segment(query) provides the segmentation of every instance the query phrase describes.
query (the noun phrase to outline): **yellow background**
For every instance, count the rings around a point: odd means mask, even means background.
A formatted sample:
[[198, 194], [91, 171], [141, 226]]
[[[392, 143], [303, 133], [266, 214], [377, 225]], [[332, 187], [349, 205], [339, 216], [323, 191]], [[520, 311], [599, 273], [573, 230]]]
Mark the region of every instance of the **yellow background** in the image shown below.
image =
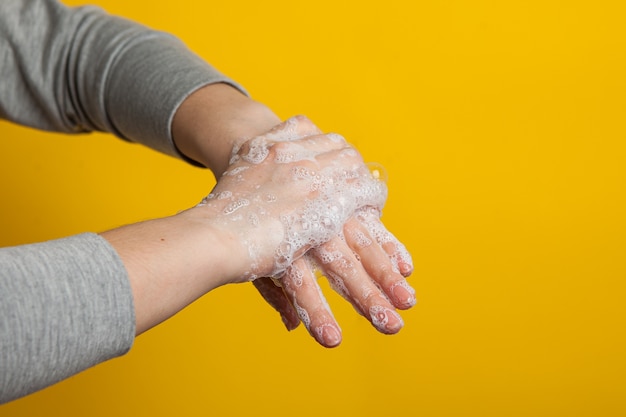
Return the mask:
[[[209, 294], [171, 320], [137, 339], [131, 353], [0, 409], [1, 416], [133, 416], [266, 416], [626, 416], [626, 166], [626, 9], [623, 1], [422, 1], [346, 2], [326, 0], [307, 2], [233, 0], [225, 1], [95, 1], [110, 11], [177, 35], [199, 54], [247, 87], [255, 98], [269, 105], [282, 117], [304, 113], [325, 130], [340, 132], [359, 148], [366, 160], [382, 163], [389, 172], [390, 197], [382, 218], [413, 253], [416, 267], [412, 282], [418, 291], [419, 304], [404, 315], [407, 327], [394, 337], [380, 335], [324, 286], [344, 333], [344, 344], [331, 351], [317, 346], [301, 327], [290, 334], [250, 285], [230, 286]], [[213, 185], [211, 173], [105, 135], [71, 137], [19, 128], [0, 121], [1, 245], [12, 245], [104, 229], [152, 217], [168, 215], [196, 203]]]

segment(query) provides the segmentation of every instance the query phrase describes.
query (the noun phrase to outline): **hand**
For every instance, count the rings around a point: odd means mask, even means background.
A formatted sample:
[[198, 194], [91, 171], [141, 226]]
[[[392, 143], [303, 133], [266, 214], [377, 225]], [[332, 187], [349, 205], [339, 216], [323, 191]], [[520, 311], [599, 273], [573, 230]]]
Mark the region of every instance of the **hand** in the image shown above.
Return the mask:
[[[273, 280], [266, 277], [255, 280], [254, 284], [266, 301], [279, 312], [288, 330], [296, 329], [301, 320], [309, 332], [321, 345], [328, 347], [337, 346], [341, 341], [341, 331], [318, 285], [314, 270], [319, 269], [329, 280], [332, 287], [348, 301], [381, 332], [391, 334], [398, 332], [404, 324], [394, 308], [407, 309], [416, 304], [415, 293], [406, 280], [413, 268], [410, 256], [406, 249], [380, 222], [380, 210], [374, 207], [362, 207], [346, 222], [340, 234], [329, 241], [311, 250], [302, 258], [295, 261], [287, 270], [280, 280]], [[280, 140], [294, 140], [298, 134], [292, 130], [282, 129], [283, 136], [274, 137]], [[321, 133], [314, 125], [307, 125], [308, 131], [301, 130], [300, 134], [316, 135]]]
[[364, 217], [373, 217], [373, 213], [360, 213], [348, 221], [344, 228], [345, 240], [337, 238], [312, 250], [293, 264], [279, 281], [280, 288], [267, 278], [258, 279], [253, 282], [263, 296], [280, 314], [288, 329], [295, 329], [301, 320], [309, 332], [319, 343], [326, 347], [336, 347], [341, 341], [341, 331], [321, 291], [313, 271], [318, 267], [327, 277], [332, 287], [347, 300], [382, 333], [391, 334], [398, 332], [404, 324], [401, 318], [394, 309], [407, 309], [415, 305], [415, 292], [408, 284], [405, 277], [409, 275], [412, 268], [408, 254], [402, 245], [386, 231], [380, 222], [372, 230], [385, 231], [374, 239], [362, 222]]
[[[239, 258], [242, 265], [248, 267], [241, 275], [241, 280], [253, 280], [261, 276], [281, 276], [293, 262], [311, 248], [318, 247], [340, 234], [345, 223], [360, 207], [381, 208], [386, 198], [386, 186], [371, 176], [359, 154], [338, 135], [307, 134], [315, 128], [307, 118], [297, 117], [289, 120], [264, 135], [258, 136], [246, 142], [234, 152], [230, 165], [218, 181], [212, 193], [200, 204], [212, 226], [232, 235], [233, 240], [241, 242], [241, 252], [246, 255]], [[283, 140], [287, 137], [301, 139]]]

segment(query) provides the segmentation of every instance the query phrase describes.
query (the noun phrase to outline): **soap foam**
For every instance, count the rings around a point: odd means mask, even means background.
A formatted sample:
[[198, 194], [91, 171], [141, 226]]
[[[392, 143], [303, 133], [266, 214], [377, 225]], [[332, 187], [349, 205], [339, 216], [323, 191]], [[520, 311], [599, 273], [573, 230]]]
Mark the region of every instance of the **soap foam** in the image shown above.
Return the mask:
[[310, 330], [311, 320], [309, 315], [307, 311], [303, 308], [294, 300], [293, 303], [295, 309], [300, 319], [307, 329], [308, 330]]
[[364, 226], [377, 243], [381, 246], [391, 244], [393, 248], [393, 253], [389, 256], [394, 272], [399, 272], [399, 264], [408, 265], [412, 269], [413, 262], [410, 254], [404, 245], [390, 232], [383, 225], [380, 220], [380, 210], [373, 207], [364, 207], [356, 210], [356, 217]]
[[241, 208], [249, 205], [250, 204], [249, 200], [243, 198], [232, 202], [226, 206], [223, 211], [225, 215], [229, 215], [233, 213]]
[[[304, 249], [317, 247], [337, 236], [342, 234], [344, 223], [358, 211], [373, 238], [380, 242], [390, 240], [381, 224], [371, 221], [370, 217], [374, 212], [377, 220], [387, 197], [387, 188], [382, 175], [372, 173], [384, 172], [382, 168], [374, 164], [366, 167], [357, 151], [346, 145], [334, 148], [335, 155], [332, 160], [317, 161], [317, 157], [325, 158], [324, 153], [328, 147], [326, 139], [338, 144], [345, 144], [345, 139], [338, 134], [307, 138], [306, 146], [296, 140], [302, 137], [299, 127], [301, 119], [296, 117], [284, 122], [281, 128], [250, 140], [233, 150], [230, 164], [239, 164], [226, 171], [225, 177], [242, 176], [242, 182], [252, 166], [267, 162], [271, 155], [272, 163], [294, 165], [291, 171], [292, 178], [306, 195], [299, 209], [278, 214], [283, 236], [268, 236], [268, 240], [278, 239], [279, 243], [274, 255], [274, 263], [269, 275], [278, 277], [302, 254]], [[213, 200], [230, 200], [221, 213], [233, 222], [242, 220], [255, 227], [269, 216], [277, 216], [276, 211], [282, 206], [275, 195], [254, 196], [253, 200], [234, 195], [230, 190], [208, 195], [200, 204], [204, 205]], [[247, 276], [251, 279], [256, 278], [262, 272], [253, 268]], [[359, 245], [367, 245], [368, 238], [364, 235], [358, 238]], [[252, 254], [260, 254], [257, 241], [257, 249], [248, 251]], [[252, 262], [258, 266], [262, 261], [253, 257]], [[249, 245], [254, 244], [245, 236], [241, 237]], [[244, 215], [237, 215], [244, 208], [248, 211]], [[375, 227], [373, 234], [369, 226]]]

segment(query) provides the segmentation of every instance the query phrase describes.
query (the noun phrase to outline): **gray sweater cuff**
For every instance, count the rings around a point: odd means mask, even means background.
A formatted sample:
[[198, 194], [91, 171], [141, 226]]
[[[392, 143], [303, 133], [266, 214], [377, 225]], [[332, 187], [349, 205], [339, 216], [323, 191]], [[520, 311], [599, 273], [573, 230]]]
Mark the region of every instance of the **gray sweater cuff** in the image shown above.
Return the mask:
[[90, 233], [42, 243], [0, 249], [0, 403], [21, 397], [57, 382], [101, 362], [126, 353], [132, 346], [135, 334], [135, 322], [132, 292], [126, 271], [118, 255], [104, 238]]

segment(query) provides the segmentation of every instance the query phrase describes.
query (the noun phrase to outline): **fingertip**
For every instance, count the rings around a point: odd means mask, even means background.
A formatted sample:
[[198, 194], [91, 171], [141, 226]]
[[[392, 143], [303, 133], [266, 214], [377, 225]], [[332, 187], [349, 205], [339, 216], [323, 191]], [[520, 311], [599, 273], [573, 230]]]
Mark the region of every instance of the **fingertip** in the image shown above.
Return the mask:
[[402, 262], [398, 262], [398, 267], [400, 274], [406, 278], [413, 274], [413, 270], [414, 272], [414, 267], [412, 263]]
[[407, 249], [401, 242], [396, 239], [394, 243], [390, 248], [390, 258], [392, 259], [401, 275], [403, 275], [405, 278], [409, 276], [413, 273], [414, 267], [413, 260], [411, 255]]
[[405, 324], [402, 318], [396, 311], [380, 305], [375, 305], [370, 307], [369, 311], [371, 322], [378, 331], [385, 334], [395, 334], [399, 332]]
[[416, 295], [415, 297], [416, 292], [405, 280], [401, 280], [390, 287], [390, 292], [394, 300], [394, 305], [398, 308], [404, 310], [408, 309], [414, 306], [417, 302]]
[[341, 332], [338, 327], [332, 324], [325, 324], [320, 326], [316, 329], [316, 333], [315, 337], [318, 342], [323, 346], [327, 348], [333, 348], [339, 346], [342, 340]]

